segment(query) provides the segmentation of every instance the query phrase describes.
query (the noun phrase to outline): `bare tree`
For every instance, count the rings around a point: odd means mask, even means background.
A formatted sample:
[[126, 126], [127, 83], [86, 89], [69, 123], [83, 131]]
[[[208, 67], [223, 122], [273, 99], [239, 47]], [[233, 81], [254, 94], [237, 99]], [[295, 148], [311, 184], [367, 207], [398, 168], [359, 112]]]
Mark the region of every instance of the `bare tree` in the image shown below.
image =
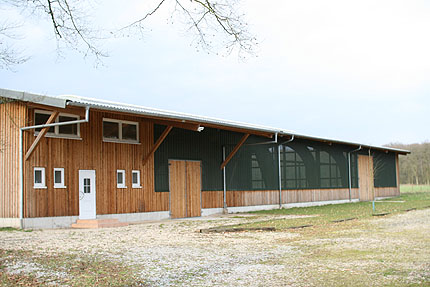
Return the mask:
[[0, 24], [0, 69], [11, 69], [13, 66], [24, 63], [28, 58], [19, 55], [21, 54], [10, 42], [19, 38], [12, 32], [19, 26], [4, 22]]
[[[91, 55], [98, 60], [107, 56], [107, 52], [101, 48], [105, 40], [111, 37], [124, 36], [129, 36], [144, 29], [148, 18], [157, 13], [162, 7], [170, 5], [172, 7], [171, 16], [172, 21], [184, 22], [188, 32], [195, 36], [193, 43], [209, 52], [217, 52], [222, 51], [229, 53], [236, 50], [240, 56], [252, 53], [257, 40], [249, 33], [247, 25], [243, 20], [243, 16], [237, 12], [238, 0], [153, 0], [153, 7], [138, 19], [130, 19], [130, 23], [122, 27], [118, 27], [113, 31], [106, 31], [102, 29], [97, 29], [89, 12], [98, 8], [96, 3], [94, 8], [88, 1], [60, 0], [0, 0], [0, 5], [8, 5], [16, 8], [32, 17], [38, 17], [50, 22], [53, 34], [57, 41], [57, 47], [60, 49], [64, 48], [73, 49], [84, 54], [84, 56]], [[0, 59], [4, 59], [3, 67], [18, 64], [25, 60], [4, 41], [0, 41]], [[98, 6], [105, 4], [101, 2]], [[3, 24], [4, 28], [8, 26]]]

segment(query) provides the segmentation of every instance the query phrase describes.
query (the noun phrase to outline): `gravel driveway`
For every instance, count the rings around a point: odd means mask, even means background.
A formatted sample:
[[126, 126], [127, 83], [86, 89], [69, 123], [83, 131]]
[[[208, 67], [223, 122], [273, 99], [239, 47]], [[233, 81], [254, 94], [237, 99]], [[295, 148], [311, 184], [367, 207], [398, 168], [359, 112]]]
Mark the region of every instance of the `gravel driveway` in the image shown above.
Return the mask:
[[[95, 255], [138, 268], [138, 272], [144, 282], [152, 286], [316, 286], [305, 265], [313, 263], [308, 246], [322, 245], [327, 246], [327, 250], [343, 244], [362, 244], [354, 248], [363, 248], [367, 244], [354, 231], [344, 230], [341, 239], [330, 237], [324, 239], [306, 236], [299, 232], [250, 232], [228, 233], [199, 233], [199, 229], [228, 224], [234, 224], [253, 220], [245, 216], [230, 216], [160, 221], [133, 225], [118, 228], [87, 230], [64, 229], [50, 230], [39, 230], [31, 232], [0, 232], [1, 248], [5, 250], [29, 250], [40, 254], [65, 253]], [[380, 239], [375, 232], [369, 239], [373, 244], [380, 245], [387, 244], [382, 234], [412, 232], [419, 230], [429, 233], [430, 227], [430, 209], [402, 214], [388, 218], [376, 219], [371, 223], [378, 230], [383, 230]], [[9, 272], [25, 272], [26, 266], [7, 266]], [[424, 266], [424, 273], [419, 276], [425, 276], [429, 266]], [[258, 220], [268, 220], [259, 216]], [[345, 236], [350, 231], [353, 236]], [[363, 236], [368, 236], [365, 230]], [[422, 244], [427, 245], [428, 240]]]

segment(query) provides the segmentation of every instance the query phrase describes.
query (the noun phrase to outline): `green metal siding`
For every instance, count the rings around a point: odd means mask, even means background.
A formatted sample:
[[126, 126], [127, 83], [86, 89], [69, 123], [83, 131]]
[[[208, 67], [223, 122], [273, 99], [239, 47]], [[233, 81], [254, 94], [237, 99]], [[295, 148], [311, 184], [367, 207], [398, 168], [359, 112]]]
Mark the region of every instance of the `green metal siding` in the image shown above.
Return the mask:
[[396, 158], [394, 153], [373, 152], [374, 172], [374, 187], [397, 187], [396, 168]]
[[[197, 132], [174, 128], [155, 153], [155, 190], [160, 193], [169, 191], [168, 159], [197, 160], [202, 161], [202, 190], [211, 191], [223, 191], [223, 180], [220, 168], [222, 161], [222, 150], [224, 145], [228, 156], [244, 134], [210, 128], [206, 128], [201, 132]], [[300, 139], [295, 139], [294, 141], [281, 145], [281, 161], [282, 189], [305, 189], [348, 188], [348, 152], [355, 150], [352, 146], [336, 144], [329, 144]], [[270, 139], [251, 135], [227, 165], [226, 170], [226, 182], [227, 190], [279, 190], [278, 171], [278, 145], [270, 143]], [[396, 178], [395, 153], [374, 153], [376, 163], [381, 162], [380, 167], [376, 169], [378, 173], [375, 177], [375, 187], [395, 186]], [[357, 151], [351, 154], [351, 184], [353, 188], [358, 187]], [[159, 137], [166, 126], [154, 125], [154, 136], [155, 140]], [[368, 150], [363, 150], [358, 153], [366, 154]]]

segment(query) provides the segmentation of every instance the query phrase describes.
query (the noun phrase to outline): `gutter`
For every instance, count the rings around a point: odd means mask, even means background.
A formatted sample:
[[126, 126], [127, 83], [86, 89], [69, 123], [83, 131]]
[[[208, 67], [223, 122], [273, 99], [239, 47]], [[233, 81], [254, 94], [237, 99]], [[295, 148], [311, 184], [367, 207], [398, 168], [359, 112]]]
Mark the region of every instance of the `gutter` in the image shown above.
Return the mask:
[[348, 178], [349, 196], [349, 201], [351, 202], [351, 184], [352, 186], [351, 179], [351, 153], [358, 151], [362, 149], [362, 145], [361, 145], [356, 149], [348, 152]]
[[39, 128], [46, 128], [55, 126], [59, 126], [75, 124], [85, 123], [89, 122], [89, 106], [86, 106], [85, 119], [81, 120], [70, 121], [58, 123], [47, 124], [22, 127], [19, 130], [19, 170], [20, 192], [20, 211], [19, 215], [20, 223], [20, 228], [22, 229], [24, 228], [23, 219], [24, 208], [23, 204], [24, 200], [24, 185], [23, 170], [24, 166], [23, 153], [23, 132], [29, 130]]

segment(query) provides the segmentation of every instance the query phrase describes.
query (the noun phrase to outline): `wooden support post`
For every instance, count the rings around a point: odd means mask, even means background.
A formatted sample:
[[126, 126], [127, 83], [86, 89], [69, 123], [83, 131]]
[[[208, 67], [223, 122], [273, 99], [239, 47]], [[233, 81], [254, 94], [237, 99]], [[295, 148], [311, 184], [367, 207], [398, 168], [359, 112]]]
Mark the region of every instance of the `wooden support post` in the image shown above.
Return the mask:
[[250, 134], [244, 134], [244, 135], [239, 142], [234, 148], [223, 162], [221, 165], [220, 169], [222, 170], [228, 163], [237, 152], [240, 148], [245, 142], [247, 138], [248, 138]]
[[[42, 138], [46, 134], [50, 127], [46, 127], [41, 130], [36, 138], [30, 147], [25, 156], [25, 160], [29, 160], [28, 159], [32, 154]], [[60, 112], [56, 111], [52, 113], [45, 124], [50, 124], [55, 121], [59, 113]]]
[[143, 158], [143, 166], [144, 164], [145, 166], [149, 159], [155, 152], [162, 143], [172, 129], [174, 127], [168, 125], [156, 142], [147, 156]]

